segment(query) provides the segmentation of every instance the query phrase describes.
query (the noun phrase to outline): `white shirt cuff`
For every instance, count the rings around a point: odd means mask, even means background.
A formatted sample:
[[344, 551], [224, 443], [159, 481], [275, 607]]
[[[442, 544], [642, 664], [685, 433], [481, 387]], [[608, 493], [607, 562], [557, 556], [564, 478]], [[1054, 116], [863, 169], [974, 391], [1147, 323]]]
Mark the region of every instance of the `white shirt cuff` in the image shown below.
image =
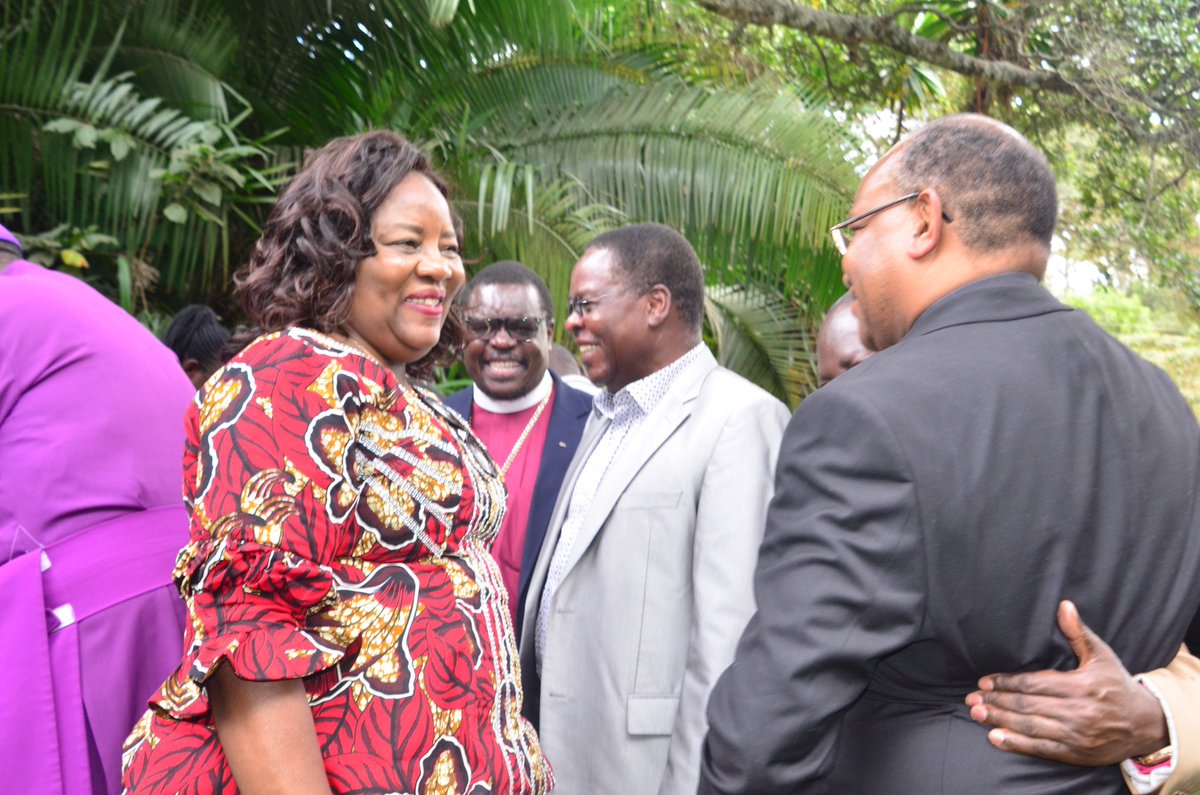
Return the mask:
[[[1131, 787], [1136, 795], [1151, 795], [1157, 792], [1175, 771], [1177, 758], [1173, 755], [1168, 763], [1146, 770], [1130, 759], [1123, 761], [1121, 767], [1128, 777]], [[1177, 749], [1175, 724], [1168, 704], [1153, 683], [1139, 677], [1138, 681], [1152, 692], [1158, 700], [1163, 710], [1168, 727], [1170, 744]]]

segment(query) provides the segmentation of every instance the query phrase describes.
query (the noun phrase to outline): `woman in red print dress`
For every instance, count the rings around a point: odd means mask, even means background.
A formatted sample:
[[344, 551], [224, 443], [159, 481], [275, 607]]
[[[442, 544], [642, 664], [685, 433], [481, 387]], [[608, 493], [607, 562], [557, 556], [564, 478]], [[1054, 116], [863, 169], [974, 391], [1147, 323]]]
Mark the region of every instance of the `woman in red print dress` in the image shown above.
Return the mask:
[[237, 287], [247, 316], [263, 333], [205, 383], [188, 414], [184, 488], [191, 515], [191, 541], [179, 556], [175, 576], [190, 613], [183, 660], [126, 742], [123, 775], [127, 792], [448, 793], [544, 793], [553, 785], [534, 732], [521, 715], [517, 652], [501, 579], [488, 551], [504, 510], [504, 492], [494, 464], [467, 428], [432, 393], [411, 383], [457, 347], [461, 333], [451, 302], [464, 280], [459, 225], [448, 204], [445, 186], [419, 152], [394, 133], [374, 132], [333, 141], [313, 155], [280, 197]]

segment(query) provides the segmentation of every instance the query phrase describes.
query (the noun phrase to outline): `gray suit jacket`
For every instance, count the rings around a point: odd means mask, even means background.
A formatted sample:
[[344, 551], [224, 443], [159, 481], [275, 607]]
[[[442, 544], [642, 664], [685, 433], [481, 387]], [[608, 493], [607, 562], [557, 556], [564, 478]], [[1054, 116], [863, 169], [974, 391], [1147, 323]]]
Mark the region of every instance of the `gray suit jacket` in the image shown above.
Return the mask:
[[613, 461], [574, 543], [569, 568], [554, 596], [540, 681], [535, 658], [536, 623], [542, 590], [580, 467], [603, 433], [608, 421], [591, 418], [560, 493], [547, 537], [532, 575], [520, 646], [526, 713], [538, 725], [544, 753], [556, 772], [558, 794], [571, 795], [693, 793], [696, 787], [707, 693], [732, 656], [734, 645], [753, 608], [751, 585], [780, 437], [789, 415], [782, 402], [723, 368], [706, 351], [701, 361], [684, 372]]
[[962, 700], [984, 673], [1076, 667], [1076, 659], [1055, 625], [1057, 602], [1068, 597], [1132, 671], [1155, 668], [1171, 660], [1200, 601], [1200, 427], [1169, 377], [1106, 335], [1087, 316], [1056, 301], [1029, 275], [1007, 274], [969, 284], [930, 307], [901, 341], [807, 398], [785, 434], [755, 585], [759, 608], [738, 647], [736, 658], [711, 694], [702, 793], [883, 793], [905, 795], [1124, 793], [1119, 769], [1074, 767], [1001, 751], [987, 743], [986, 728], [972, 721]]

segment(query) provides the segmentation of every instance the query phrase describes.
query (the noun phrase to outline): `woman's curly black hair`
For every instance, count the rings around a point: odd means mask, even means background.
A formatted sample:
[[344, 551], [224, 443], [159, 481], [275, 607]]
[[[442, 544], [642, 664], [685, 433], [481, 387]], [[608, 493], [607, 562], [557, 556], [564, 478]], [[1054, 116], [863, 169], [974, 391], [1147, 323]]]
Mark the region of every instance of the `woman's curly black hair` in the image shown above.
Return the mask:
[[[426, 176], [449, 201], [449, 189], [443, 178], [434, 171], [427, 157], [400, 135], [389, 131], [372, 131], [333, 140], [308, 156], [302, 169], [285, 188], [270, 213], [262, 234], [247, 264], [234, 277], [235, 290], [252, 329], [238, 331], [238, 342], [244, 344], [259, 334], [299, 325], [327, 333], [342, 333], [349, 314], [358, 263], [376, 253], [370, 224], [379, 206], [400, 182], [414, 172]], [[458, 308], [452, 306], [436, 346], [425, 357], [405, 367], [408, 374], [419, 379], [429, 379], [435, 366], [452, 360], [462, 346], [463, 330]], [[462, 219], [451, 209], [457, 239], [462, 244]]]

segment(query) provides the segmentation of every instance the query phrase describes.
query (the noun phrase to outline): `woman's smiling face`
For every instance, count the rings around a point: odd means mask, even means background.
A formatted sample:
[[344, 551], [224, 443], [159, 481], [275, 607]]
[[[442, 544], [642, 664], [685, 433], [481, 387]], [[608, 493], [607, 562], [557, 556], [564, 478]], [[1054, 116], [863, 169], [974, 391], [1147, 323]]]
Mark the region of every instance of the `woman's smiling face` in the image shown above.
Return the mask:
[[358, 263], [345, 336], [394, 369], [419, 360], [437, 345], [453, 298], [466, 279], [448, 200], [427, 176], [414, 172], [397, 184], [371, 218], [371, 233], [377, 252]]

